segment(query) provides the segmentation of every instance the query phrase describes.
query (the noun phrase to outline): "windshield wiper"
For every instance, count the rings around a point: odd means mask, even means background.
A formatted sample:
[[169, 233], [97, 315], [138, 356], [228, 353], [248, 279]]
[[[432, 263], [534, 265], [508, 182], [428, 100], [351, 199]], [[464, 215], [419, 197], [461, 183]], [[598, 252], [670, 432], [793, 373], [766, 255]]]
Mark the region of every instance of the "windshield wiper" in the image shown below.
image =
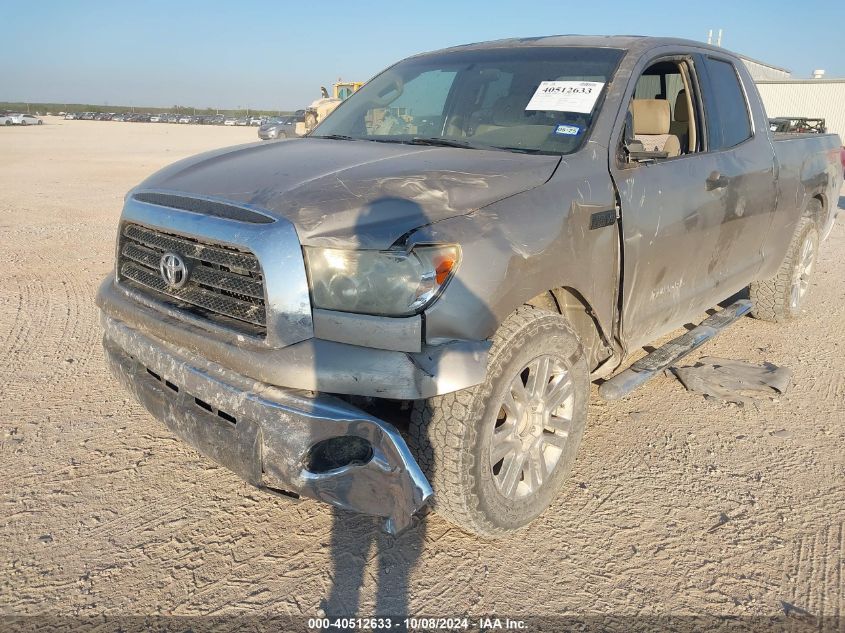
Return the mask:
[[363, 140], [351, 136], [338, 134], [329, 134], [325, 135], [309, 135], [310, 138], [316, 138], [334, 140]]
[[440, 137], [415, 137], [405, 142], [410, 144], [436, 146], [451, 147], [470, 149], [481, 149], [478, 145], [455, 139], [451, 139]]
[[554, 155], [554, 152], [548, 152], [540, 149], [534, 148], [506, 147], [508, 146], [495, 146], [495, 148], [500, 150], [518, 153], [531, 154], [547, 154]]

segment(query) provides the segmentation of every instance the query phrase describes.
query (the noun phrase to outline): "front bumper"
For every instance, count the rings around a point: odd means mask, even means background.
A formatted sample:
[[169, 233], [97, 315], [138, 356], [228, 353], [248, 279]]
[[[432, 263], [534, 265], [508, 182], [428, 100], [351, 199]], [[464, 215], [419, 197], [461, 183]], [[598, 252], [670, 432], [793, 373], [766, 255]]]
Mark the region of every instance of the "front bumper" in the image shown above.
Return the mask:
[[[152, 415], [166, 424], [176, 435], [256, 487], [310, 497], [345, 509], [385, 518], [385, 531], [395, 534], [408, 526], [413, 515], [426, 504], [433, 491], [396, 428], [334, 397], [302, 391], [283, 389], [246, 378], [214, 363], [146, 335], [113, 318], [104, 315], [104, 349], [112, 373]], [[309, 453], [316, 444], [336, 437], [360, 437], [371, 445], [371, 457], [365, 463], [355, 462], [327, 471], [309, 472]]]
[[[103, 315], [103, 325], [108, 335], [111, 323], [122, 323], [137, 331], [225, 367], [235, 374], [282, 388], [338, 394], [405, 400], [425, 399], [473, 386], [484, 380], [490, 342], [455, 341], [437, 346], [425, 346], [417, 353], [379, 349], [313, 337], [285, 347], [275, 347], [208, 323], [150, 300], [142, 295], [117, 284], [109, 277], [101, 285], [95, 300]], [[382, 328], [381, 335], [385, 340], [391, 336], [389, 328]], [[365, 339], [364, 332], [358, 331], [358, 339]]]

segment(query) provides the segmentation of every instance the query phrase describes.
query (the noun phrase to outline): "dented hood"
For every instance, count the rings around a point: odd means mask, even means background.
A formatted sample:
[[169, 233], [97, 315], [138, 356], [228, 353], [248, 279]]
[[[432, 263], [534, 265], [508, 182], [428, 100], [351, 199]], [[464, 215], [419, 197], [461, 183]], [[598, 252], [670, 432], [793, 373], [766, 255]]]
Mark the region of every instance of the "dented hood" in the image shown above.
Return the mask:
[[304, 245], [373, 248], [386, 248], [413, 229], [454, 216], [461, 215], [548, 181], [559, 161], [559, 156], [530, 155], [507, 152], [387, 143], [303, 138], [285, 141], [245, 145], [207, 153], [175, 163], [147, 179], [134, 191], [153, 190], [213, 197], [253, 205], [294, 224]]

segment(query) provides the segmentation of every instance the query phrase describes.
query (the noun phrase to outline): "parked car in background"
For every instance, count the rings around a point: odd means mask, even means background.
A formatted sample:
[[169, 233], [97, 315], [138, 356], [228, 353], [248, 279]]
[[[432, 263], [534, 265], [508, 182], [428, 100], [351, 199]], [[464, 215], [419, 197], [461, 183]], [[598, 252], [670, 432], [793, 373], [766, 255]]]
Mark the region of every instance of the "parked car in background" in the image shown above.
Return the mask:
[[248, 119], [249, 126], [259, 126], [263, 123], [264, 119], [263, 117], [253, 116]]
[[95, 118], [95, 113], [91, 112], [83, 112], [78, 118], [81, 120], [94, 120]]
[[236, 120], [236, 125], [239, 126], [245, 126], [249, 125], [249, 120], [245, 117], [241, 117]]
[[126, 121], [127, 115], [124, 113], [119, 113], [112, 117], [111, 121], [122, 122]]
[[63, 116], [65, 120], [75, 120], [80, 116], [76, 113], [67, 113]]
[[285, 116], [273, 117], [266, 120], [258, 127], [258, 137], [263, 140], [268, 140], [282, 138], [293, 138], [297, 135], [295, 132], [297, 117], [293, 115]]
[[161, 115], [155, 114], [150, 117], [150, 122], [152, 122], [156, 123], [161, 122], [162, 118]]
[[233, 126], [237, 125], [238, 118], [234, 117], [226, 117], [224, 120], [223, 125], [229, 126]]
[[0, 114], [0, 125], [10, 126], [15, 124], [13, 120], [13, 114]]
[[183, 124], [188, 124], [192, 123], [192, 117], [188, 115], [179, 116], [178, 123]]
[[27, 126], [28, 125], [40, 125], [44, 122], [41, 119], [34, 115], [28, 114], [16, 114], [11, 116], [14, 124], [19, 125]]

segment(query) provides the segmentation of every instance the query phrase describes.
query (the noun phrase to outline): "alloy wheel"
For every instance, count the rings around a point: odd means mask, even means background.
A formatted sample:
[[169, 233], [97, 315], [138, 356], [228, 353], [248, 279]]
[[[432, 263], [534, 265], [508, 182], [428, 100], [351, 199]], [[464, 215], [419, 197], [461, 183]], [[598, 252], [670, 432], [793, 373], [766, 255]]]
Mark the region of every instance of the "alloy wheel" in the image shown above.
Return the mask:
[[571, 377], [561, 360], [548, 354], [535, 359], [521, 370], [512, 380], [501, 404], [490, 443], [490, 463], [495, 484], [499, 492], [508, 499], [519, 499], [535, 494], [551, 477], [562, 455], [571, 432], [574, 406], [574, 389]]
[[814, 267], [816, 251], [815, 244], [812, 235], [807, 235], [802, 246], [798, 264], [793, 281], [791, 293], [791, 307], [796, 310], [799, 306], [809, 287], [809, 280]]

